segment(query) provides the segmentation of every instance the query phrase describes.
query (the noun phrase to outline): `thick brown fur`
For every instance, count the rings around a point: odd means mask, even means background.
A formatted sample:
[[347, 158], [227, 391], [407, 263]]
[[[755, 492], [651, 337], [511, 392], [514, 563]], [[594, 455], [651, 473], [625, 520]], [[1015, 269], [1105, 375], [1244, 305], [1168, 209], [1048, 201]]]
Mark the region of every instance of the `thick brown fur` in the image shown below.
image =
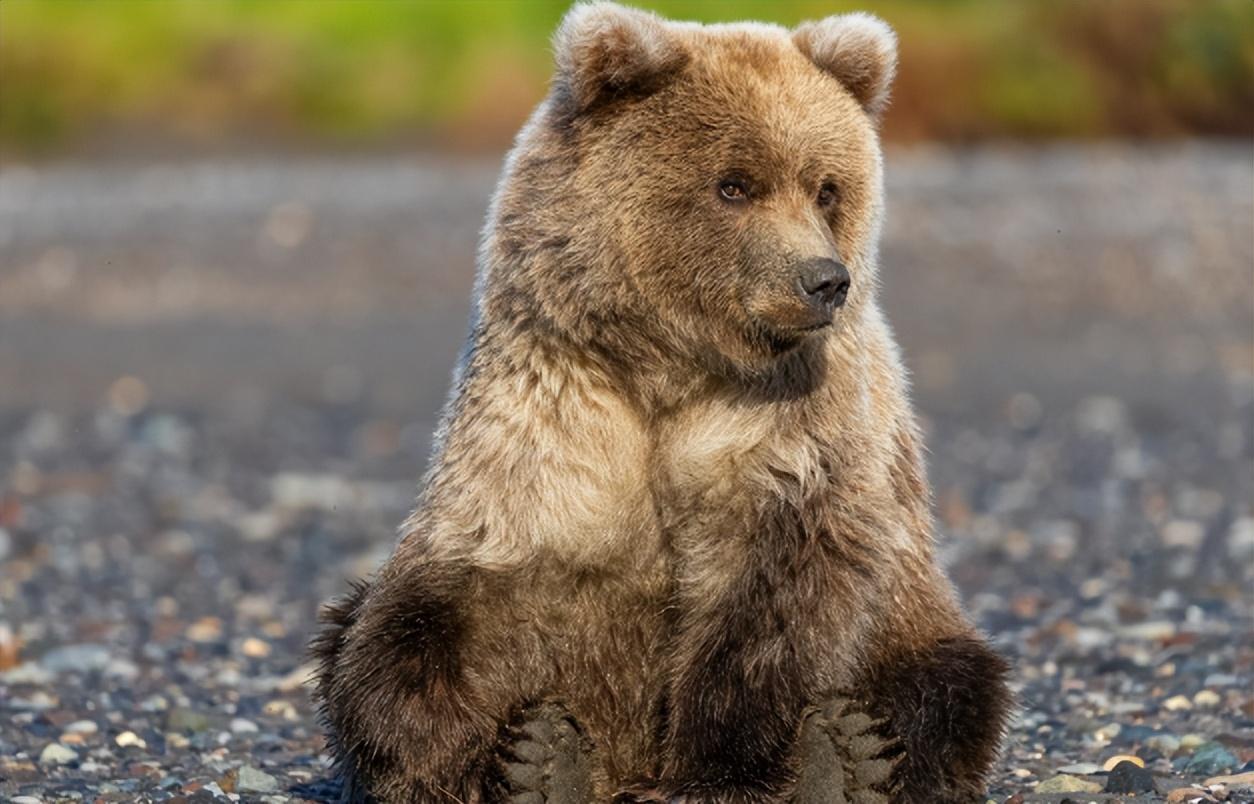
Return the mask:
[[[620, 796], [696, 802], [787, 801], [800, 772], [797, 744], [803, 716], [841, 693], [856, 695], [878, 716], [900, 752], [894, 783], [899, 801], [960, 801], [980, 792], [1007, 717], [1006, 667], [970, 626], [934, 560], [927, 484], [896, 346], [875, 299], [883, 179], [877, 130], [893, 71], [896, 45], [884, 24], [863, 15], [835, 17], [791, 31], [764, 25], [695, 26], [604, 3], [574, 7], [555, 38], [558, 68], [551, 91], [517, 139], [493, 202], [482, 248], [475, 323], [419, 503], [394, 554], [372, 581], [329, 609], [314, 650], [321, 663], [316, 690], [349, 800], [490, 802], [509, 795], [500, 760], [510, 726], [527, 706], [560, 704], [595, 751], [590, 776], [596, 802]], [[816, 261], [848, 270], [849, 293], [825, 325], [798, 286], [798, 271]]]

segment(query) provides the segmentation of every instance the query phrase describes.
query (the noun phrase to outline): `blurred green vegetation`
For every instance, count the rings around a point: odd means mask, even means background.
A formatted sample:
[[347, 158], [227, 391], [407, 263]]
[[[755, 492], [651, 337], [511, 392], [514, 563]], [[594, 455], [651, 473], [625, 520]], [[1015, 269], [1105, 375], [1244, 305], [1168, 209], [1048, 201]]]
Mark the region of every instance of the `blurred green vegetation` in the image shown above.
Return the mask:
[[[463, 148], [497, 148], [505, 143], [544, 90], [550, 70], [548, 37], [569, 3], [554, 0], [0, 0], [0, 152], [24, 157], [101, 148], [169, 144], [190, 149], [256, 145], [377, 147], [397, 143]], [[672, 17], [703, 20], [764, 19], [786, 24], [865, 7], [894, 24], [901, 38], [901, 68], [885, 135], [894, 140], [1083, 137], [1249, 136], [1254, 133], [1254, 2], [1248, 0], [978, 0], [640, 0], [636, 3]]]

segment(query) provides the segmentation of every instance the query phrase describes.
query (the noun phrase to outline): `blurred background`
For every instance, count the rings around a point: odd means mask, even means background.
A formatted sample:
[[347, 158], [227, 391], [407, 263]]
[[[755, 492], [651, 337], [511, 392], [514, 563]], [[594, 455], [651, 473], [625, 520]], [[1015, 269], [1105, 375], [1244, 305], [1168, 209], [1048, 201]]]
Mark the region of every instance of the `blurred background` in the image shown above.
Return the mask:
[[[505, 147], [546, 86], [552, 63], [547, 41], [566, 3], [360, 0], [0, 0], [0, 798], [15, 800], [323, 800], [332, 795], [321, 738], [301, 682], [318, 604], [386, 557], [416, 490], [467, 318], [476, 240]], [[638, 2], [675, 19], [796, 21], [863, 7], [883, 16], [900, 34], [901, 70], [885, 125], [889, 214], [882, 253], [883, 303], [901, 341], [928, 441], [942, 552], [972, 612], [1014, 662], [1023, 706], [993, 788], [994, 797], [1117, 788], [1107, 760], [1134, 754], [1159, 792], [1254, 768], [1254, 47], [1254, 3], [1244, 0], [892, 0], [877, 2]]]
[[[304, 148], [498, 150], [508, 144], [520, 121], [543, 94], [551, 70], [547, 41], [568, 3], [558, 0], [518, 2], [435, 2], [320, 0], [104, 0], [7, 1], [0, 58], [6, 88], [0, 142], [12, 157], [123, 152], [149, 156], [155, 147], [175, 152]], [[1245, 136], [1253, 126], [1254, 8], [1241, 0], [1072, 0], [993, 4], [983, 0], [889, 0], [871, 4], [899, 33], [903, 46], [894, 113], [886, 120], [885, 137], [894, 142], [1120, 137]], [[670, 17], [708, 21], [766, 18], [786, 25], [864, 6], [820, 0], [664, 0], [640, 4]]]

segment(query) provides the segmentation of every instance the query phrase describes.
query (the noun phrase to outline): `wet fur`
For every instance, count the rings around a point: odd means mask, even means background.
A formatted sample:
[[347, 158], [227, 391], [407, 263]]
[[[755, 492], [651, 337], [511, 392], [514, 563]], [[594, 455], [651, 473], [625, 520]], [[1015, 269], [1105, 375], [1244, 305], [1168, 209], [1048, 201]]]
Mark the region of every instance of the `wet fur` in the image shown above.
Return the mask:
[[[785, 801], [798, 774], [797, 739], [804, 714], [839, 692], [852, 691], [882, 718], [902, 753], [895, 782], [902, 801], [959, 801], [978, 792], [997, 750], [1008, 707], [1004, 665], [973, 631], [934, 560], [928, 491], [896, 346], [874, 299], [882, 184], [876, 121], [884, 106], [896, 51], [887, 28], [866, 16], [833, 18], [789, 32], [771, 26], [682, 26], [608, 3], [575, 7], [556, 36], [558, 71], [552, 91], [520, 135], [492, 204], [482, 252], [475, 324], [442, 425], [432, 468], [396, 551], [374, 579], [325, 611], [316, 691], [348, 800], [491, 802], [508, 794], [499, 759], [509, 726], [526, 707], [553, 701], [570, 713], [595, 750], [590, 780], [598, 802], [628, 791], [695, 802]], [[832, 327], [815, 334], [792, 331], [791, 264], [817, 254], [838, 256], [849, 268], [854, 287]], [[720, 174], [753, 170], [755, 205], [731, 211], [714, 194]], [[813, 195], [823, 175], [840, 184], [838, 209], [814, 209]]]

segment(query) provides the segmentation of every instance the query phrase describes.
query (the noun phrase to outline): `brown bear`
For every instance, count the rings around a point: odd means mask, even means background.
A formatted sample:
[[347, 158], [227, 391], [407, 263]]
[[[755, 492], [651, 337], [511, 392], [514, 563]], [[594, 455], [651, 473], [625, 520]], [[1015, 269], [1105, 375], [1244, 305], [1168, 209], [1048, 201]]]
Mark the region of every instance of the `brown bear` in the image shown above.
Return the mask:
[[1004, 663], [972, 628], [935, 560], [928, 488], [897, 348], [876, 300], [877, 244], [884, 203], [877, 127], [895, 67], [895, 38], [885, 24], [867, 15], [838, 16], [797, 27], [683, 24], [605, 2], [574, 6], [555, 35], [557, 69], [550, 91], [518, 137], [491, 206], [481, 251], [475, 320], [419, 502], [392, 557], [372, 580], [329, 608], [314, 650], [321, 663], [316, 690], [347, 801], [424, 802], [958, 802], [977, 796], [995, 757], [1010, 705]]

